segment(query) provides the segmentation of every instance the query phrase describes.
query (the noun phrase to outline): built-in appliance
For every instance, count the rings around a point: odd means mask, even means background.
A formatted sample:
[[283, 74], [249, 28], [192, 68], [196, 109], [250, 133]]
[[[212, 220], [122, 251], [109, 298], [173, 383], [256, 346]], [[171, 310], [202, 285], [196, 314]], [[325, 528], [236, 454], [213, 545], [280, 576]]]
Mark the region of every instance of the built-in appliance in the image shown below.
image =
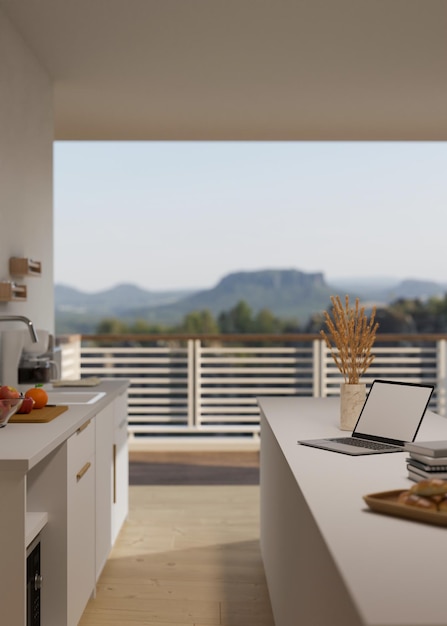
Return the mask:
[[23, 356], [19, 362], [18, 375], [18, 383], [21, 384], [48, 383], [52, 379], [57, 378], [54, 372], [53, 361], [48, 357], [27, 357]]
[[40, 536], [37, 536], [27, 549], [27, 572], [26, 576], [27, 586], [27, 626], [41, 626], [41, 587], [42, 583], [41, 568], [41, 549]]
[[41, 330], [37, 330], [40, 342], [32, 344], [29, 340], [24, 344], [18, 366], [18, 384], [26, 384], [47, 383], [54, 379], [58, 378], [58, 368], [54, 359], [54, 337], [46, 331]]
[[[18, 382], [18, 365], [28, 334], [22, 329], [20, 330], [14, 330], [4, 331], [0, 333], [0, 381], [4, 384], [12, 386], [16, 386]], [[29, 335], [32, 344], [39, 344], [38, 336], [31, 320], [25, 316], [17, 315], [0, 315], [0, 322], [22, 322], [28, 327]], [[44, 353], [46, 349], [41, 349], [39, 345], [40, 354]]]

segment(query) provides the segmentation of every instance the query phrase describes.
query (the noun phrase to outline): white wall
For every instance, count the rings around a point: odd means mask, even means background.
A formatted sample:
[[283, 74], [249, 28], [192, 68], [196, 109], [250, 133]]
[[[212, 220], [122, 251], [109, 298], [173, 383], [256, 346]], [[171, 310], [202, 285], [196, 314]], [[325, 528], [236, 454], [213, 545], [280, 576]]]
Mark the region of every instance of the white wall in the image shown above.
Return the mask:
[[[42, 276], [14, 280], [27, 285], [28, 297], [26, 302], [0, 303], [0, 315], [18, 314], [30, 317], [37, 327], [54, 331], [53, 260], [53, 192], [52, 169], [53, 135], [52, 86], [48, 75], [4, 14], [0, 10], [0, 280], [9, 280], [9, 256], [22, 256], [42, 261]], [[0, 332], [25, 327], [21, 324], [0, 322]]]

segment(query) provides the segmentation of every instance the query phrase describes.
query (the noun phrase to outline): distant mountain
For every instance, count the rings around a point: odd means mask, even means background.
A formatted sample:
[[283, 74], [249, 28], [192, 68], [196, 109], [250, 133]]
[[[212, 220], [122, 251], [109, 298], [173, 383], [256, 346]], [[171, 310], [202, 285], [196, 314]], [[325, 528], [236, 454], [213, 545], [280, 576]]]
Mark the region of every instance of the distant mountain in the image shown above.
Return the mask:
[[86, 293], [65, 285], [55, 285], [56, 329], [59, 334], [73, 332], [86, 333], [93, 332], [100, 321], [106, 317], [114, 317], [129, 322], [142, 318], [149, 322], [170, 325], [180, 323], [185, 315], [192, 311], [208, 309], [216, 316], [223, 311], [230, 311], [241, 299], [248, 303], [254, 314], [266, 307], [279, 318], [297, 320], [303, 325], [313, 313], [326, 309], [330, 304], [330, 296], [335, 294], [357, 296], [364, 302], [386, 305], [399, 298], [417, 298], [424, 299], [434, 296], [443, 296], [447, 290], [447, 286], [436, 282], [410, 279], [398, 282], [391, 286], [388, 279], [345, 279], [328, 284], [322, 273], [307, 273], [294, 269], [253, 271], [231, 273], [220, 280], [214, 288], [199, 290], [148, 291], [131, 284], [122, 284], [110, 289], [94, 293]]
[[447, 285], [438, 283], [431, 281], [409, 279], [401, 282], [397, 285], [391, 288], [387, 289], [386, 294], [388, 302], [389, 301], [402, 298], [411, 299], [417, 298], [423, 300], [433, 297], [443, 297], [447, 290]]
[[333, 290], [326, 284], [322, 273], [306, 273], [296, 270], [269, 270], [233, 273], [224, 277], [214, 288], [197, 292], [172, 304], [146, 308], [132, 312], [140, 317], [153, 322], [178, 323], [188, 312], [207, 309], [215, 315], [233, 308], [239, 301], [245, 300], [255, 314], [263, 308], [270, 309], [277, 317], [297, 319], [304, 321], [314, 312], [327, 307]]
[[361, 298], [378, 303], [388, 304], [398, 299], [416, 299], [425, 300], [431, 297], [443, 297], [447, 290], [447, 284], [440, 283], [426, 280], [408, 279], [393, 282], [388, 278], [379, 278], [373, 279], [344, 279], [334, 280], [332, 284], [336, 284], [338, 289], [343, 288], [347, 289], [356, 294]]
[[121, 284], [110, 289], [92, 293], [87, 293], [65, 285], [55, 285], [55, 306], [56, 330], [58, 334], [71, 333], [92, 333], [102, 319], [107, 317], [118, 318], [135, 317], [130, 312], [136, 309], [172, 303], [190, 294], [192, 290], [152, 291], [144, 290], [132, 284]]
[[91, 314], [110, 315], [114, 314], [119, 315], [129, 310], [149, 306], [154, 306], [173, 303], [189, 294], [192, 290], [160, 291], [148, 291], [131, 284], [120, 284], [110, 289], [93, 293], [84, 292], [65, 285], [55, 285], [55, 294], [56, 311], [67, 311], [82, 312]]

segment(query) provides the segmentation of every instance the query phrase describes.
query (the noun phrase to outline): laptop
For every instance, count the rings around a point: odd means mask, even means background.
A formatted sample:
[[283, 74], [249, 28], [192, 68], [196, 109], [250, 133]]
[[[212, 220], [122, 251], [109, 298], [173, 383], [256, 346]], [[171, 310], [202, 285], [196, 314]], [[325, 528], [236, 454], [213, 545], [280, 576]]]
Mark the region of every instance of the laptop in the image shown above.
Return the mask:
[[348, 436], [324, 439], [306, 440], [298, 441], [299, 444], [351, 455], [377, 454], [404, 451], [404, 444], [414, 441], [425, 413], [434, 389], [434, 385], [378, 380], [374, 380], [360, 414], [352, 434]]

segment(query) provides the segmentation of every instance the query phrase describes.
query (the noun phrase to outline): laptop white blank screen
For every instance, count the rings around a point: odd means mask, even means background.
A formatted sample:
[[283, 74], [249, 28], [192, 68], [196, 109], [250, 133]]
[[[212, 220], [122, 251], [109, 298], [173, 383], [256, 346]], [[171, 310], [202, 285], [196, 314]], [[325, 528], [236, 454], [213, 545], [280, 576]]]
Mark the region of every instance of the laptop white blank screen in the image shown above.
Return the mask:
[[377, 437], [412, 442], [416, 434], [423, 416], [432, 391], [431, 387], [375, 381], [372, 386], [353, 434], [365, 434]]

